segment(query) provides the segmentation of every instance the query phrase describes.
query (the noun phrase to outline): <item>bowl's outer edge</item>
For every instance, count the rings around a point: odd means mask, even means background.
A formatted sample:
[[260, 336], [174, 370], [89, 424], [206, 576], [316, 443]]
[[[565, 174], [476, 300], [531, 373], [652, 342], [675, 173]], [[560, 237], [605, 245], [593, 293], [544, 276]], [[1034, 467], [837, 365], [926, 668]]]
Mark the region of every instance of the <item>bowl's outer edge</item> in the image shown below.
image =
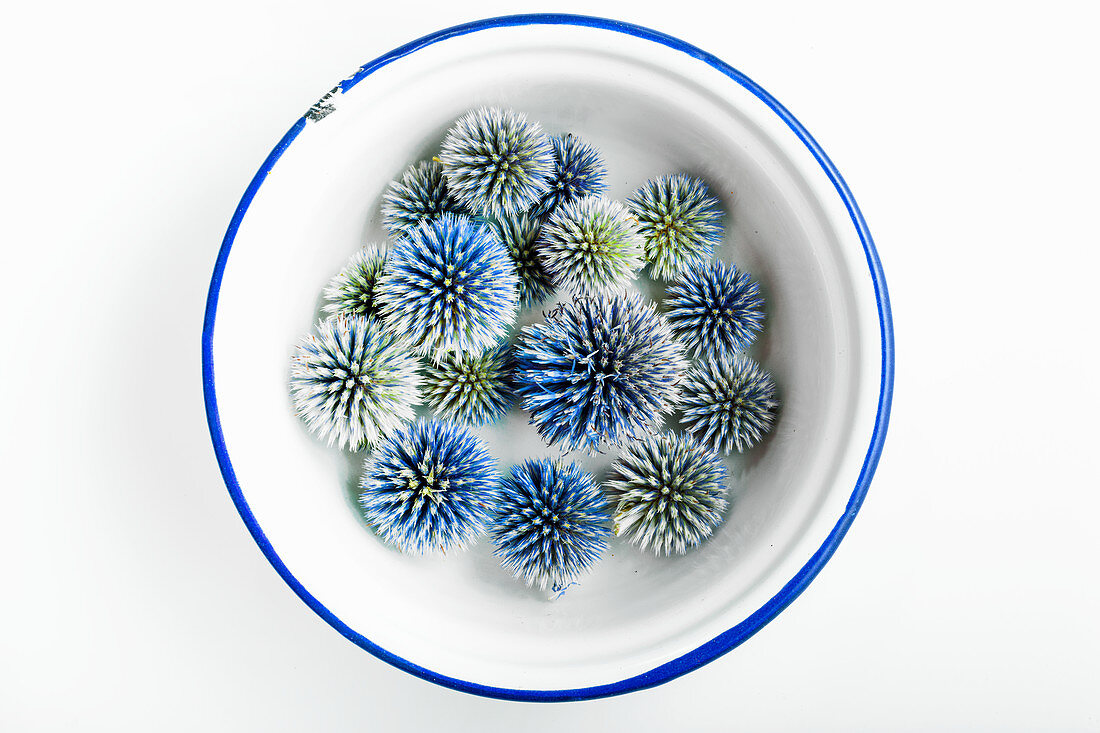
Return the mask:
[[667, 46], [704, 62], [737, 82], [772, 109], [809, 149], [837, 190], [862, 242], [877, 301], [881, 343], [880, 389], [872, 438], [853, 491], [843, 512], [824, 542], [798, 573], [771, 599], [742, 622], [686, 654], [642, 674], [609, 684], [565, 690], [528, 690], [493, 687], [442, 675], [403, 659], [373, 643], [338, 619], [290, 573], [257, 523], [238, 484], [221, 429], [215, 388], [212, 346], [222, 275], [236, 235], [244, 216], [268, 173], [307, 124], [307, 116], [300, 117], [271, 151], [245, 190], [227, 229], [214, 268], [205, 311], [202, 338], [202, 375], [205, 407], [214, 450], [225, 482], [242, 519], [262, 552], [282, 578], [310, 608], [346, 638], [386, 662], [412, 674], [445, 687], [486, 697], [522, 701], [574, 701], [617, 695], [658, 685], [698, 668], [735, 648], [774, 618], [803, 591], [832, 556], [859, 511], [880, 458], [890, 417], [894, 376], [894, 338], [890, 303], [883, 269], [867, 224], [846, 182], [819, 144], [788, 110], [752, 80], [713, 55], [667, 34], [629, 23], [590, 16], [559, 14], [523, 14], [484, 19], [437, 31], [399, 47], [362, 66], [329, 93], [343, 93], [380, 68], [425, 47], [446, 39], [492, 28], [532, 25], [572, 25], [618, 32]]

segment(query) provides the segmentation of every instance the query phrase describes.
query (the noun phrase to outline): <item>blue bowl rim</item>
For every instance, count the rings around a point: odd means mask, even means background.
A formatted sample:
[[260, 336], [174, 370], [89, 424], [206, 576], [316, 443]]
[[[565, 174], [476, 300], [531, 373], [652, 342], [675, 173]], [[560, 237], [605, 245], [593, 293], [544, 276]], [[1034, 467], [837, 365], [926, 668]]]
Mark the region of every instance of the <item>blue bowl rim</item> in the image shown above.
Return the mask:
[[692, 671], [731, 651], [767, 624], [800, 595], [830, 559], [850, 527], [863, 502], [880, 458], [890, 417], [894, 377], [894, 339], [890, 302], [882, 266], [867, 224], [846, 182], [816, 140], [783, 105], [747, 76], [711, 54], [667, 34], [627, 22], [582, 15], [536, 13], [487, 18], [442, 29], [401, 46], [369, 62], [341, 82], [326, 97], [344, 93], [366, 77], [394, 61], [443, 40], [493, 28], [535, 25], [571, 25], [622, 33], [678, 50], [720, 71], [764, 102], [805, 144], [833, 184], [844, 203], [862, 243], [877, 302], [881, 341], [881, 371], [879, 396], [873, 434], [856, 483], [845, 510], [821, 546], [781, 590], [746, 619], [697, 648], [647, 672], [612, 683], [563, 690], [531, 690], [494, 687], [443, 675], [415, 664], [382, 648], [346, 625], [313, 596], [286, 567], [256, 521], [236, 479], [220, 423], [214, 379], [212, 347], [218, 301], [224, 269], [239, 226], [268, 173], [310, 120], [325, 115], [324, 99], [299, 118], [268, 155], [241, 198], [225, 234], [210, 283], [202, 332], [202, 379], [209, 430], [222, 475], [238, 512], [265, 557], [288, 585], [317, 614], [349, 640], [384, 661], [415, 676], [455, 690], [497, 699], [540, 702], [578, 701], [618, 695], [659, 685]]

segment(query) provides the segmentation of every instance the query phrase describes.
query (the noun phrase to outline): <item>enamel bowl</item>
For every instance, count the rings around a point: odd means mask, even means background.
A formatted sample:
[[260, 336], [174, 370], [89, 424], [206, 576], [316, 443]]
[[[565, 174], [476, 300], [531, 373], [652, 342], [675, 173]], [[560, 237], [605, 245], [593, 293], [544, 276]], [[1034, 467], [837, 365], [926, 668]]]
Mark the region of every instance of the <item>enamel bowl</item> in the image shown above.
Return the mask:
[[[612, 695], [658, 684], [708, 663], [755, 633], [797, 596], [831, 556], [862, 503], [881, 450], [888, 419], [893, 370], [891, 327], [885, 281], [865, 222], [840, 175], [812, 137], [776, 100], [729, 65], [672, 37], [624, 23], [583, 17], [538, 15], [498, 18], [447, 29], [392, 51], [361, 68], [318, 101], [275, 147], [248, 188], [226, 234], [211, 283], [203, 340], [204, 385], [211, 433], [225, 481], [248, 528], [275, 569], [307, 604], [348, 639], [394, 665], [436, 683], [477, 694], [522, 700], [567, 700]], [[466, 551], [429, 559], [405, 556], [382, 544], [359, 519], [355, 488], [363, 457], [328, 448], [313, 438], [292, 412], [287, 384], [291, 350], [317, 319], [321, 289], [363, 242], [383, 240], [379, 202], [386, 185], [414, 161], [431, 157], [454, 119], [480, 105], [505, 106], [524, 112], [551, 133], [573, 132], [602, 150], [609, 173], [610, 195], [620, 200], [651, 176], [682, 171], [702, 177], [722, 200], [728, 233], [719, 254], [759, 280], [768, 306], [765, 332], [751, 353], [777, 380], [782, 407], [775, 429], [753, 452], [729, 460], [732, 506], [717, 533], [691, 555], [656, 559], [616, 539], [592, 573], [556, 598], [525, 588], [498, 565], [486, 540]], [[482, 433], [504, 466], [548, 451], [518, 411]], [[578, 459], [599, 474], [613, 456]]]

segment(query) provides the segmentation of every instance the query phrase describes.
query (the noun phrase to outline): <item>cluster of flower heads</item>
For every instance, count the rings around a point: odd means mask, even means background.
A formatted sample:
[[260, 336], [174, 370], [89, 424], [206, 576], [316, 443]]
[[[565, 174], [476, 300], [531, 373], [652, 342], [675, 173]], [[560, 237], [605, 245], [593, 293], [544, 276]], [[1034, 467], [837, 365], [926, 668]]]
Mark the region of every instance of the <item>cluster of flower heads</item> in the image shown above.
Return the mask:
[[[778, 403], [774, 381], [746, 352], [764, 328], [764, 303], [758, 284], [736, 266], [712, 259], [724, 236], [720, 204], [701, 179], [682, 173], [652, 178], [621, 203], [607, 197], [606, 169], [598, 149], [573, 134], [551, 136], [518, 111], [483, 107], [463, 115], [445, 135], [437, 157], [412, 164], [382, 195], [381, 222], [392, 241], [358, 250], [324, 290], [323, 319], [298, 345], [291, 361], [290, 384], [294, 408], [309, 429], [328, 444], [352, 451], [368, 450], [359, 487], [362, 516], [380, 538], [407, 553], [422, 554], [461, 549], [487, 532], [503, 567], [530, 586], [560, 590], [592, 568], [614, 534], [657, 556], [685, 554], [707, 540], [723, 520], [729, 503], [722, 454], [745, 451], [758, 443], [776, 422]], [[476, 431], [519, 408], [544, 440], [563, 455], [536, 459], [502, 470]], [[575, 450], [620, 452], [602, 483], [563, 454]], [[631, 288], [638, 275], [667, 282], [662, 302], [655, 304]], [[517, 317], [555, 298], [558, 303], [537, 322], [516, 330]], [[678, 433], [663, 431], [669, 416], [682, 427]]]

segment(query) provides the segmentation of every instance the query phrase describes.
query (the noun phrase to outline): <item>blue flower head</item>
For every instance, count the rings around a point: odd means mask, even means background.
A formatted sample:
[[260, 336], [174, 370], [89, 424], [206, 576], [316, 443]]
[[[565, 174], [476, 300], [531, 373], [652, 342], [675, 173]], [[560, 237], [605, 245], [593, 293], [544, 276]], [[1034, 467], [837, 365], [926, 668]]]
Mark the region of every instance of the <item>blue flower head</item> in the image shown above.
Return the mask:
[[509, 352], [506, 346], [491, 348], [482, 354], [448, 355], [439, 361], [426, 364], [423, 390], [427, 404], [440, 416], [471, 427], [479, 427], [502, 417], [513, 404]]
[[720, 244], [723, 234], [719, 204], [701, 180], [681, 174], [651, 179], [627, 199], [627, 205], [639, 223], [640, 230], [645, 239], [645, 254], [652, 277], [660, 279], [668, 279], [683, 273], [690, 265], [704, 262], [712, 256], [715, 247]]
[[398, 238], [415, 228], [422, 222], [447, 212], [464, 213], [462, 207], [449, 193], [442, 166], [437, 160], [419, 162], [405, 171], [400, 181], [393, 181], [383, 196], [382, 213], [384, 226], [393, 237]]
[[644, 242], [627, 210], [619, 203], [601, 196], [590, 196], [561, 204], [543, 223], [536, 245], [538, 256], [557, 287], [575, 289], [583, 294], [620, 289], [631, 281], [642, 266]]
[[574, 463], [543, 458], [530, 459], [515, 467], [501, 485], [491, 537], [503, 566], [530, 586], [561, 590], [593, 565], [607, 546], [609, 512], [606, 500], [591, 475], [584, 472]]
[[503, 340], [514, 320], [518, 309], [517, 276], [506, 249], [489, 224], [449, 213], [423, 222], [395, 244], [389, 255], [386, 268], [379, 285], [378, 298], [387, 325], [395, 332], [408, 335], [419, 352], [437, 360], [447, 353], [481, 352]]
[[329, 444], [356, 451], [370, 447], [414, 417], [414, 407], [420, 402], [417, 363], [406, 341], [385, 328], [379, 320], [341, 313], [318, 322], [315, 332], [302, 339], [291, 360], [290, 387], [295, 410], [312, 432]]
[[742, 355], [735, 355], [728, 358], [706, 359], [692, 370], [684, 386], [682, 426], [697, 440], [727, 454], [735, 450], [742, 452], [752, 447], [772, 428], [778, 408], [775, 384], [771, 376], [749, 357]]
[[579, 298], [564, 304], [543, 323], [523, 328], [516, 351], [515, 384], [523, 409], [531, 411], [531, 420], [544, 440], [571, 449], [599, 450], [605, 443], [613, 445], [656, 429], [677, 400], [679, 383], [688, 367], [682, 345], [673, 338], [670, 328], [656, 310], [635, 293]]
[[331, 314], [344, 313], [352, 315], [379, 317], [380, 313], [376, 297], [377, 285], [385, 266], [387, 253], [383, 245], [372, 245], [362, 248], [353, 254], [346, 265], [330, 282], [323, 294], [326, 302], [322, 311]]
[[615, 507], [615, 532], [643, 550], [649, 550], [660, 556], [686, 553], [707, 538], [720, 523], [727, 505], [724, 470], [717, 454], [679, 434], [653, 435], [628, 445], [612, 466], [604, 486]]
[[381, 538], [407, 553], [422, 554], [463, 548], [484, 532], [493, 509], [499, 476], [496, 464], [483, 443], [466, 429], [445, 421], [433, 420], [407, 426], [389, 438], [365, 461], [359, 502], [366, 520]]
[[728, 358], [750, 346], [761, 330], [764, 318], [764, 303], [757, 284], [733, 265], [715, 261], [689, 267], [684, 274], [667, 288], [665, 302], [666, 316], [675, 335], [683, 341], [691, 353], [705, 357]]
[[540, 200], [550, 187], [554, 169], [553, 147], [539, 125], [518, 112], [496, 108], [480, 108], [460, 118], [445, 136], [439, 157], [451, 193], [469, 210], [479, 215], [497, 216], [525, 211]]
[[605, 179], [606, 171], [597, 149], [572, 134], [551, 137], [554, 154], [554, 171], [550, 189], [534, 207], [533, 212], [537, 217], [546, 217], [559, 206], [587, 196], [602, 194], [606, 189]]
[[519, 286], [519, 301], [521, 306], [528, 307], [541, 302], [550, 296], [554, 290], [553, 282], [537, 255], [535, 246], [540, 229], [540, 220], [525, 213], [499, 217], [493, 221], [498, 235], [507, 248], [517, 271]]

